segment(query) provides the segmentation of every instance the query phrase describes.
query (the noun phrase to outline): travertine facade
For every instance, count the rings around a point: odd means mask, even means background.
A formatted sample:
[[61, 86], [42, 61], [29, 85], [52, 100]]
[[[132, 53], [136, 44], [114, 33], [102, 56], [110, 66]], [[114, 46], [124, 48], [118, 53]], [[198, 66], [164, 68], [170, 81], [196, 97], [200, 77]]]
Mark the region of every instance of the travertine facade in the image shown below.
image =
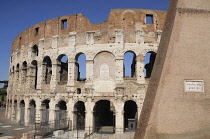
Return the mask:
[[[64, 118], [69, 118], [71, 122], [71, 126], [81, 126], [94, 128], [99, 126], [115, 126], [116, 131], [123, 132], [128, 128], [128, 119], [136, 119], [140, 115], [149, 79], [152, 69], [156, 53], [159, 43], [166, 13], [165, 11], [134, 9], [117, 9], [111, 11], [107, 20], [98, 24], [91, 24], [89, 20], [81, 14], [77, 14], [59, 17], [35, 25], [27, 29], [18, 35], [13, 41], [10, 68], [7, 107], [6, 116], [12, 120], [25, 125], [29, 125], [35, 122], [44, 122]], [[130, 66], [130, 74], [126, 73], [125, 68], [128, 64], [124, 63], [126, 54], [130, 53], [133, 57]], [[150, 52], [150, 64], [144, 65], [144, 56]], [[79, 62], [81, 56], [85, 56], [85, 65]], [[82, 74], [80, 68], [86, 68], [86, 73]], [[153, 23], [148, 23], [147, 17], [151, 19]], [[62, 60], [63, 57], [67, 57], [67, 61]], [[146, 75], [144, 72], [146, 67]]]

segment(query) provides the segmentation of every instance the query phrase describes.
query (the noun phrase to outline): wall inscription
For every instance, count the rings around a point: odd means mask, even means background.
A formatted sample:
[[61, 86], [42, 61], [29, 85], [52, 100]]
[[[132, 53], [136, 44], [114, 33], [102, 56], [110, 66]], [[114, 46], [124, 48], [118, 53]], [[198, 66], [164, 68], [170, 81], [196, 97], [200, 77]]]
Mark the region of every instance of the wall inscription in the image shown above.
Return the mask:
[[185, 80], [185, 92], [204, 92], [204, 85], [203, 80]]
[[100, 67], [100, 77], [98, 78], [109, 78], [110, 77], [109, 74], [109, 66], [108, 65], [104, 63], [104, 65], [103, 63]]

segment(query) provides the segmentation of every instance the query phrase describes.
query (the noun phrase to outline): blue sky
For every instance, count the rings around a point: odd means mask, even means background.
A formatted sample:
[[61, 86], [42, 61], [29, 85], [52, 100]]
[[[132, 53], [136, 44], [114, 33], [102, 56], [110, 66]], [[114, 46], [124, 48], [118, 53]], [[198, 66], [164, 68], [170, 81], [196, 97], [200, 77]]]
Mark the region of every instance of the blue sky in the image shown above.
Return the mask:
[[53, 18], [76, 13], [81, 13], [87, 17], [93, 23], [98, 23], [102, 22], [107, 19], [109, 13], [111, 9], [122, 9], [129, 8], [140, 9], [167, 10], [168, 8], [169, 0], [0, 0], [0, 60], [0, 80], [8, 80], [9, 62], [11, 50], [11, 45], [15, 37], [24, 30], [36, 24], [44, 21]]

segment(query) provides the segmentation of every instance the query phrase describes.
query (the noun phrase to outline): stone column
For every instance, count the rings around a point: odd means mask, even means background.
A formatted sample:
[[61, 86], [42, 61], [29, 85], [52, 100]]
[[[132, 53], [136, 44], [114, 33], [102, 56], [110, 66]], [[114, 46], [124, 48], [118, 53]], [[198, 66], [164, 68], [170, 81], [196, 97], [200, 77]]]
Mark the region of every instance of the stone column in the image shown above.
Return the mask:
[[69, 127], [72, 131], [73, 127], [73, 122], [76, 122], [73, 120], [74, 116], [74, 103], [72, 99], [73, 98], [70, 98], [67, 104], [67, 111], [68, 111], [67, 115], [70, 120], [70, 125], [69, 123], [70, 127]]
[[57, 64], [56, 60], [53, 60], [55, 61], [51, 61], [53, 62], [52, 65], [52, 74], [51, 78], [50, 85], [51, 90], [54, 90], [57, 84], [60, 79], [60, 75], [59, 71], [60, 71]]
[[14, 114], [15, 116], [14, 111], [14, 99], [12, 99], [11, 110], [11, 121], [15, 120], [14, 119]]
[[139, 43], [144, 43], [144, 31], [142, 30], [136, 30], [136, 43], [141, 44]]
[[75, 71], [75, 61], [72, 57], [71, 60], [69, 57], [68, 68], [68, 77], [67, 88], [69, 92], [74, 92], [74, 84], [76, 80], [75, 77], [75, 73], [74, 75]]
[[124, 131], [124, 102], [120, 99], [119, 98], [114, 102], [115, 110], [115, 123], [116, 133], [123, 133]]
[[37, 67], [38, 68], [37, 73], [37, 85], [36, 89], [41, 89], [42, 79], [42, 66], [43, 68], [42, 63], [36, 63], [38, 64]]
[[25, 113], [24, 117], [25, 121], [24, 122], [25, 126], [28, 126], [29, 124], [29, 117], [30, 115], [29, 110], [30, 112], [29, 106], [29, 102], [27, 98], [25, 101]]
[[55, 119], [55, 104], [56, 106], [54, 98], [52, 98], [50, 99], [49, 108], [49, 121], [54, 121]]
[[8, 105], [8, 119], [12, 118], [11, 117], [11, 104], [9, 100]]
[[123, 58], [118, 58], [114, 61], [116, 61], [116, 68], [115, 72], [116, 80], [117, 81], [119, 82], [123, 80], [123, 60], [124, 62]]
[[162, 35], [162, 31], [161, 30], [157, 30], [156, 35], [157, 33], [157, 39], [158, 45], [160, 43], [161, 35]]
[[38, 123], [42, 122], [41, 121], [41, 103], [40, 99], [37, 99], [36, 104], [36, 118], [35, 122]]
[[85, 117], [85, 130], [88, 131], [90, 130], [91, 134], [93, 130], [94, 130], [93, 119], [93, 108], [95, 104], [96, 103], [92, 102], [92, 98], [89, 97], [85, 103], [85, 108], [86, 112]]
[[20, 109], [21, 111], [20, 106], [20, 101], [18, 101], [17, 104], [17, 116], [16, 121], [19, 122], [20, 120]]
[[144, 84], [145, 82], [144, 67], [144, 56], [141, 54], [137, 56], [136, 61], [137, 59], [136, 66], [136, 71], [137, 83]]
[[86, 80], [88, 84], [88, 85], [92, 85], [93, 75], [93, 60], [86, 60]]
[[96, 32], [92, 31], [88, 31], [86, 35], [86, 44], [89, 45], [93, 45], [94, 43], [94, 33]]
[[26, 82], [26, 90], [29, 90], [31, 85], [31, 70], [32, 70], [30, 66], [28, 67], [27, 68]]

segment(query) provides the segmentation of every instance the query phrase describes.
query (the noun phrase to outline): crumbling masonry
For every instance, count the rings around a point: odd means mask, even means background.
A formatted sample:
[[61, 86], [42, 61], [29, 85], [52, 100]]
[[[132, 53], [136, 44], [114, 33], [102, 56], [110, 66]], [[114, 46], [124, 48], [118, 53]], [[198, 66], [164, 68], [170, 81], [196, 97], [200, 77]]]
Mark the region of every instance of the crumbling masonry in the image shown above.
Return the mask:
[[[162, 31], [165, 20], [166, 11], [135, 9], [115, 9], [111, 11], [107, 20], [98, 24], [91, 24], [89, 20], [81, 14], [74, 14], [52, 19], [35, 25], [25, 30], [16, 37], [12, 45], [7, 103], [6, 116], [13, 121], [19, 122], [20, 124], [28, 126], [35, 123], [46, 122], [66, 118], [70, 119], [72, 127], [81, 127], [85, 129], [89, 127], [93, 130], [97, 127], [106, 126], [113, 126], [117, 132], [123, 132], [129, 129], [129, 119], [133, 119], [136, 123], [141, 111], [148, 83], [152, 70]], [[146, 53], [150, 55], [149, 62], [145, 63], [145, 57]]]

